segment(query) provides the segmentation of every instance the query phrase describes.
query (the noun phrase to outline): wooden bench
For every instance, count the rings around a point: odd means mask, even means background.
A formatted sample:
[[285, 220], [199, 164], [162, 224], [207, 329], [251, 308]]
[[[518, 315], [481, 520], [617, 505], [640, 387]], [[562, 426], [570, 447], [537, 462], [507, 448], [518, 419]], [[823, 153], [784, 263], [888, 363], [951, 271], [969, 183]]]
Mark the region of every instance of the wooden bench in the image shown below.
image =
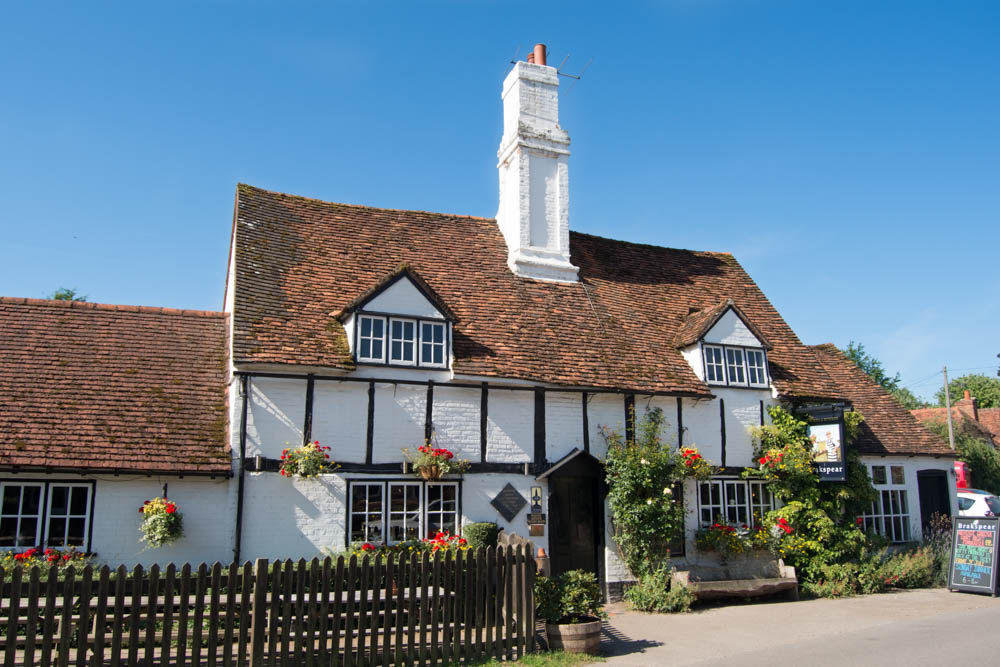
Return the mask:
[[789, 600], [798, 600], [798, 583], [794, 567], [785, 565], [781, 559], [746, 558], [728, 562], [712, 563], [699, 563], [672, 569], [672, 582], [686, 587], [700, 600], [708, 600], [738, 597], [753, 597], [771, 595], [784, 593]]

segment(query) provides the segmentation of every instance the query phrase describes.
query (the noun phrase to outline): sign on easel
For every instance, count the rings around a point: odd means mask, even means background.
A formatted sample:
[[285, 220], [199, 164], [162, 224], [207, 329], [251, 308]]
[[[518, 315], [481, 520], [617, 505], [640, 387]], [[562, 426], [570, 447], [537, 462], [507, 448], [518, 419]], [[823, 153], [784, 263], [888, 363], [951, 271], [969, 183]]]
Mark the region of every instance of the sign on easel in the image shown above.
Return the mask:
[[982, 593], [997, 596], [998, 537], [1000, 533], [1000, 517], [955, 517], [953, 521], [952, 555], [948, 586], [949, 590]]

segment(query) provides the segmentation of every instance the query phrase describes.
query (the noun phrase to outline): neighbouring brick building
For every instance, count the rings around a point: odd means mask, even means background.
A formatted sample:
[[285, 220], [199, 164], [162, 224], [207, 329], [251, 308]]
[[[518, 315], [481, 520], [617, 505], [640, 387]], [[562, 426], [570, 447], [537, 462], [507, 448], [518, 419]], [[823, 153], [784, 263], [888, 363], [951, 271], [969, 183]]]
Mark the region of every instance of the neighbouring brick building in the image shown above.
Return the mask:
[[[657, 406], [666, 416], [667, 441], [696, 446], [721, 472], [715, 480], [686, 486], [687, 558], [695, 558], [691, 538], [698, 525], [718, 520], [743, 521], [774, 504], [765, 488], [738, 475], [752, 460], [751, 426], [767, 423], [769, 405], [855, 404], [869, 419], [861, 451], [887, 493], [870, 517], [870, 525], [900, 542], [920, 536], [919, 477], [944, 479], [944, 508], [952, 509], [951, 458], [904, 409], [902, 417], [831, 348], [805, 346], [731, 254], [672, 249], [609, 239], [569, 231], [569, 136], [558, 124], [558, 76], [543, 62], [518, 62], [503, 83], [504, 129], [499, 152], [500, 198], [496, 219], [329, 203], [243, 185], [237, 187], [224, 312], [210, 314], [5, 300], [0, 337], [21, 326], [11, 349], [23, 383], [8, 390], [20, 399], [11, 423], [33, 436], [25, 455], [5, 429], [0, 447], [3, 489], [24, 489], [30, 464], [40, 474], [91, 483], [98, 502], [89, 513], [91, 547], [107, 560], [212, 559], [308, 556], [358, 540], [395, 541], [477, 521], [494, 521], [548, 549], [555, 571], [579, 566], [596, 571], [611, 591], [630, 578], [617, 556], [601, 484], [602, 425], [633, 434], [633, 415]], [[127, 552], [110, 530], [135, 531], [134, 505], [167, 482], [191, 529], [178, 546], [160, 553]], [[422, 481], [405, 470], [401, 449], [418, 447], [427, 437], [473, 463], [462, 478]], [[318, 479], [290, 481], [276, 473], [282, 449], [306, 441], [328, 444], [341, 469]], [[77, 421], [53, 416], [81, 382], [96, 393], [79, 407], [86, 438], [75, 438]], [[87, 456], [43, 457], [46, 432]], [[126, 416], [98, 403], [123, 395], [136, 399]], [[32, 384], [36, 366], [61, 379], [50, 388]], [[48, 345], [31, 343], [35, 328], [47, 329], [52, 318]], [[80, 352], [69, 359], [60, 341], [79, 342]], [[108, 348], [100, 359], [88, 359], [87, 346]], [[77, 323], [85, 317], [102, 321], [103, 330]], [[32, 413], [39, 400], [53, 411]]]

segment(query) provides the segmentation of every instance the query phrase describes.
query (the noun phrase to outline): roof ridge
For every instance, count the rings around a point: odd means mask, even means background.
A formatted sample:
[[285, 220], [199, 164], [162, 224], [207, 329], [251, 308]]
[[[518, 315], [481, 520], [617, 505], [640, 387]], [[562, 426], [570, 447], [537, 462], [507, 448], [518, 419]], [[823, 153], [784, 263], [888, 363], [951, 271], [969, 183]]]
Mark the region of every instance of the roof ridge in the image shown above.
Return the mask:
[[361, 209], [399, 213], [413, 213], [484, 221], [495, 222], [494, 218], [465, 214], [447, 213], [415, 209], [390, 208], [325, 200], [317, 198], [271, 190], [240, 182], [237, 186], [237, 192], [241, 189], [249, 189], [274, 195], [315, 203]]
[[56, 300], [19, 297], [0, 296], [0, 304], [42, 306], [75, 309], [104, 310], [109, 311], [186, 316], [213, 318], [223, 318], [227, 316], [227, 312], [189, 309], [178, 309], [166, 307], [113, 304], [78, 301]]
[[679, 248], [648, 243], [613, 238], [570, 229], [570, 235], [586, 237], [634, 246], [651, 248], [662, 250], [669, 250], [696, 253], [705, 255], [722, 256], [733, 258], [733, 253], [725, 251], [720, 251], [700, 250], [688, 248]]

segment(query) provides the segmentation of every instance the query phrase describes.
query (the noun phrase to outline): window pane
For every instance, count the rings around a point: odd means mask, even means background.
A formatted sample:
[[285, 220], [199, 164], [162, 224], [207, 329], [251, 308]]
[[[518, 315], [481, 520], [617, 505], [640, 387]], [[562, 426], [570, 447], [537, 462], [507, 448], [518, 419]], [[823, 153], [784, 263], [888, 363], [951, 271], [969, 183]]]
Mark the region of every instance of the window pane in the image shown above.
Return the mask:
[[38, 522], [38, 518], [32, 517], [30, 518], [21, 518], [18, 534], [17, 546], [35, 546], [36, 542]]
[[47, 545], [53, 547], [65, 546], [66, 519], [62, 518], [52, 518], [49, 522], [49, 529]]
[[382, 360], [384, 355], [383, 350], [383, 341], [379, 338], [377, 338], [372, 341], [372, 350], [371, 357], [375, 359]]
[[85, 519], [81, 518], [74, 518], [69, 520], [69, 527], [67, 543], [74, 546], [83, 546], [85, 534]]
[[372, 332], [373, 337], [380, 339], [384, 337], [384, 321], [380, 319], [372, 319]]
[[891, 474], [892, 484], [897, 485], [905, 485], [905, 477], [904, 470], [903, 466], [890, 466]]
[[369, 318], [362, 317], [360, 322], [361, 336], [363, 337], [367, 337], [371, 336], [372, 324], [372, 320]]
[[362, 339], [361, 342], [360, 353], [360, 357], [365, 358], [372, 358], [372, 344], [371, 340], [367, 339]]
[[8, 485], [4, 487], [2, 511], [3, 515], [18, 515], [21, 487], [20, 486], [12, 485]]
[[443, 345], [439, 346], [436, 346], [434, 350], [433, 363], [438, 364], [444, 364], [443, 354], [444, 350]]
[[391, 343], [391, 358], [394, 360], [399, 360], [402, 356], [402, 342], [395, 340]]
[[885, 466], [872, 466], [872, 480], [874, 484], [879, 485], [883, 485], [887, 483], [886, 472]]
[[21, 511], [21, 515], [35, 515], [39, 514], [41, 495], [41, 487], [37, 486], [25, 486], [23, 492]]
[[13, 517], [8, 517], [6, 518], [0, 519], [0, 546], [11, 547], [15, 545], [15, 536], [17, 528], [17, 519]]
[[[70, 493], [71, 502], [70, 505], [70, 513], [78, 516], [87, 514], [87, 503], [88, 489], [85, 487], [72, 487]], [[58, 490], [61, 487], [54, 487], [54, 490]]]

